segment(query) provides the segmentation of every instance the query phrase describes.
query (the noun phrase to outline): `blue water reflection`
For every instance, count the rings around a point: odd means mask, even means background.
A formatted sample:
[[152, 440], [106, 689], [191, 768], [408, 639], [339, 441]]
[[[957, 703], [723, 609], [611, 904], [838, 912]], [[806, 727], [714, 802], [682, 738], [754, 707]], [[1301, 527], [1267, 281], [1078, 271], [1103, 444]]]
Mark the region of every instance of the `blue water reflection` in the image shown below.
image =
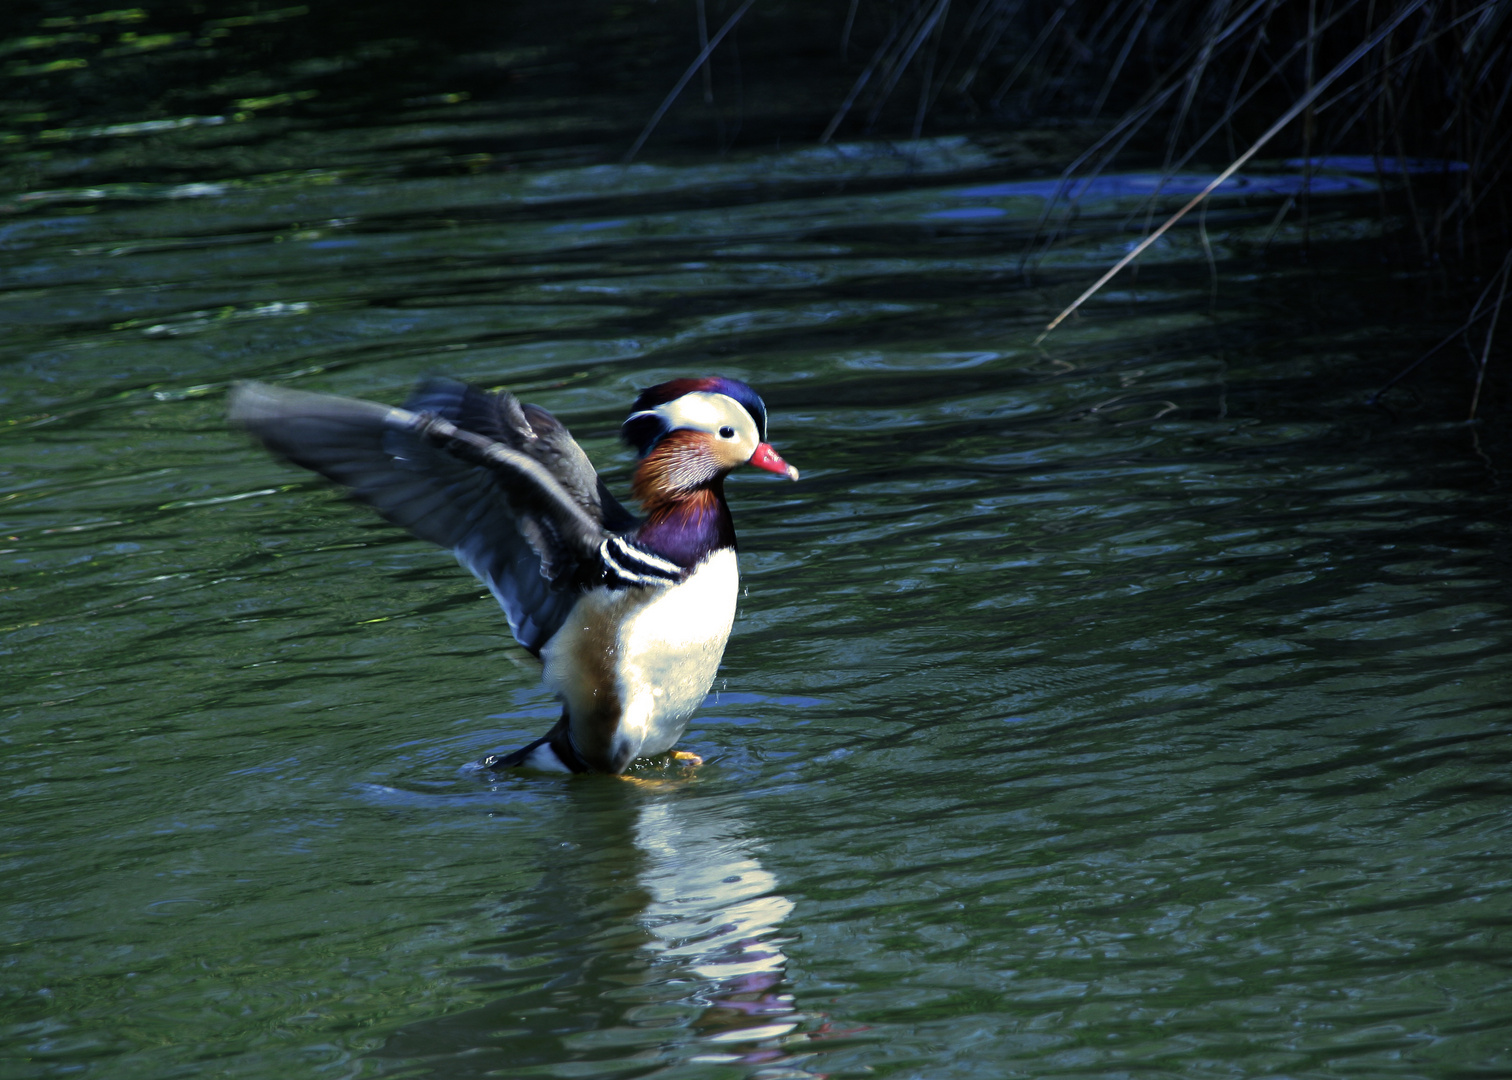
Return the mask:
[[[956, 189], [948, 194], [961, 199], [1014, 199], [1029, 198], [1047, 201], [1061, 200], [1078, 204], [1158, 197], [1188, 197], [1205, 190], [1215, 177], [1209, 174], [1184, 174], [1134, 173], [1101, 175], [1091, 178], [1070, 180], [1054, 179], [1020, 180]], [[1309, 176], [1294, 174], [1237, 174], [1225, 180], [1211, 193], [1214, 198], [1254, 196], [1295, 196], [1305, 192], [1314, 196], [1360, 194], [1376, 190], [1377, 183], [1356, 176], [1322, 173]], [[998, 206], [967, 206], [926, 213], [926, 219], [971, 220], [1005, 217], [1013, 211]]]
[[[1378, 190], [1378, 183], [1360, 176], [1423, 174], [1464, 171], [1469, 167], [1463, 162], [1428, 159], [1338, 155], [1324, 157], [1287, 159], [1283, 164], [1286, 168], [1311, 170], [1304, 173], [1240, 173], [1227, 178], [1213, 190], [1211, 198], [1259, 196], [1266, 197], [1324, 196], [1362, 194]], [[960, 199], [1005, 199], [1024, 198], [1080, 204], [1160, 197], [1189, 197], [1206, 190], [1218, 174], [1141, 172], [1066, 179], [1062, 177], [1018, 180], [955, 189], [947, 194]], [[991, 206], [970, 206], [925, 213], [926, 219], [975, 220], [1009, 216], [1009, 209]]]

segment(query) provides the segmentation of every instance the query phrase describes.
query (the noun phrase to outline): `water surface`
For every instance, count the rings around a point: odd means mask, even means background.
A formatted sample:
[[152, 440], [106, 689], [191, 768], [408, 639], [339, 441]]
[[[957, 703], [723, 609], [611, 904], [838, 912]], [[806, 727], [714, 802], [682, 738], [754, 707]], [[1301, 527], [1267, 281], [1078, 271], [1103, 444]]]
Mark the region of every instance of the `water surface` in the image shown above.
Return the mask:
[[[1280, 162], [1219, 193], [1202, 234], [1180, 230], [1040, 347], [1033, 340], [1050, 315], [1138, 237], [1152, 178], [1111, 176], [1056, 219], [1061, 241], [1028, 265], [1054, 172], [1011, 140], [880, 142], [627, 168], [559, 161], [420, 176], [361, 164], [438, 137], [424, 117], [283, 147], [299, 170], [226, 169], [213, 179], [33, 187], [6, 195], [0, 226], [0, 527], [5, 955], [0, 968], [0, 1070], [6, 1077], [595, 1077], [1494, 1076], [1511, 1072], [1507, 517], [1498, 479], [1434, 392], [1368, 410], [1363, 395], [1434, 337], [1422, 286], [1380, 268], [1371, 175], [1338, 171], [1311, 193], [1308, 223], [1276, 213], [1299, 185]], [[452, 563], [226, 430], [223, 391], [243, 377], [394, 402], [432, 371], [508, 387], [562, 415], [621, 493], [632, 462], [613, 436], [635, 389], [681, 373], [718, 372], [751, 380], [767, 397], [774, 443], [805, 475], [796, 486], [750, 474], [731, 481], [744, 578], [741, 614], [715, 690], [683, 743], [707, 762], [693, 772], [653, 761], [626, 778], [478, 777], [466, 764], [544, 731], [556, 710], [486, 592]], [[197, 139], [215, 124], [108, 137]]]

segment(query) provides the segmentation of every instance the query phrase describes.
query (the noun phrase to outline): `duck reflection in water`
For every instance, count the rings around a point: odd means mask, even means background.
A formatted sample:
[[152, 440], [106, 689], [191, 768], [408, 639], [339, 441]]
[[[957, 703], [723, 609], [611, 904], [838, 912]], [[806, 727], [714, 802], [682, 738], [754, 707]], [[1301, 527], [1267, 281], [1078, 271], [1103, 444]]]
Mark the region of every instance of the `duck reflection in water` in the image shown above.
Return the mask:
[[468, 949], [475, 966], [453, 972], [506, 992], [481, 1008], [404, 1027], [374, 1056], [430, 1065], [432, 1075], [453, 1080], [475, 1076], [590, 1069], [593, 1076], [648, 1075], [647, 1070], [717, 1067], [761, 1080], [815, 1076], [800, 1064], [816, 1048], [799, 1029], [811, 1025], [784, 990], [786, 963], [780, 929], [794, 908], [757, 856], [761, 844], [738, 814], [742, 795], [705, 795], [685, 780], [628, 777], [582, 781], [553, 789], [549, 797], [559, 804], [550, 844], [517, 853], [516, 863], [541, 875], [525, 894], [504, 898], [499, 934]]
[[649, 857], [639, 880], [651, 899], [640, 918], [653, 937], [644, 950], [660, 964], [673, 963], [706, 982], [707, 1009], [692, 1023], [705, 1045], [692, 1059], [698, 1062], [775, 1063], [790, 1056], [782, 1041], [798, 1027], [801, 1018], [794, 1008], [792, 995], [781, 992], [787, 958], [780, 945], [779, 928], [792, 912], [793, 903], [777, 892], [778, 882], [756, 859], [752, 844], [731, 839], [739, 824], [681, 812], [670, 799], [645, 804], [635, 822], [636, 846]]

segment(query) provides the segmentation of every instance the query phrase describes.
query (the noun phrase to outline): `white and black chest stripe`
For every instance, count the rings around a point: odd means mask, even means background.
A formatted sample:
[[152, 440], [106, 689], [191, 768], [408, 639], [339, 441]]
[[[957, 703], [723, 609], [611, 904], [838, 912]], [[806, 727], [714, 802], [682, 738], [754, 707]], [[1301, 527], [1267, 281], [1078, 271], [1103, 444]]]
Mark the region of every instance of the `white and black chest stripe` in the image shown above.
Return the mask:
[[673, 584], [683, 581], [687, 573], [684, 568], [647, 550], [621, 536], [610, 536], [600, 544], [599, 555], [605, 584], [611, 588], [658, 586]]

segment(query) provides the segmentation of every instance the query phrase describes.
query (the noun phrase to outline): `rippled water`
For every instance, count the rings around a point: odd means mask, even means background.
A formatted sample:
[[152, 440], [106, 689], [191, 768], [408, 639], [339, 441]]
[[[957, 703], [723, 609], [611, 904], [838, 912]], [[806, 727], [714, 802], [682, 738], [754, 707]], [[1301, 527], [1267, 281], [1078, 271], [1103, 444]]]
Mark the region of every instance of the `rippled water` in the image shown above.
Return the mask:
[[[432, 177], [320, 168], [209, 181], [42, 188], [9, 195], [0, 224], [0, 409], [5, 945], [0, 1070], [6, 1077], [628, 1076], [1488, 1076], [1512, 1073], [1507, 515], [1496, 477], [1442, 410], [1368, 411], [1362, 396], [1431, 338], [1418, 285], [1381, 271], [1372, 246], [1374, 176], [1340, 174], [1313, 192], [1308, 229], [1274, 217], [1297, 183], [1282, 165], [1224, 190], [1206, 220], [1217, 294], [1198, 232], [1179, 232], [1041, 347], [1032, 342], [1048, 317], [1138, 235], [1149, 177], [1111, 177], [1059, 220], [1063, 240], [1025, 273], [1048, 182], [1013, 141], [943, 140], [786, 151], [688, 166], [549, 166]], [[223, 424], [225, 386], [252, 377], [395, 402], [430, 371], [508, 386], [562, 415], [622, 492], [631, 460], [613, 436], [634, 389], [677, 374], [721, 371], [756, 383], [773, 411], [772, 439], [805, 480], [731, 482], [746, 592], [720, 680], [683, 745], [707, 759], [695, 772], [651, 763], [630, 778], [512, 776], [484, 783], [466, 763], [541, 733], [557, 711], [484, 590], [451, 562], [245, 443]], [[423, 130], [354, 133], [327, 155], [380, 156]]]

